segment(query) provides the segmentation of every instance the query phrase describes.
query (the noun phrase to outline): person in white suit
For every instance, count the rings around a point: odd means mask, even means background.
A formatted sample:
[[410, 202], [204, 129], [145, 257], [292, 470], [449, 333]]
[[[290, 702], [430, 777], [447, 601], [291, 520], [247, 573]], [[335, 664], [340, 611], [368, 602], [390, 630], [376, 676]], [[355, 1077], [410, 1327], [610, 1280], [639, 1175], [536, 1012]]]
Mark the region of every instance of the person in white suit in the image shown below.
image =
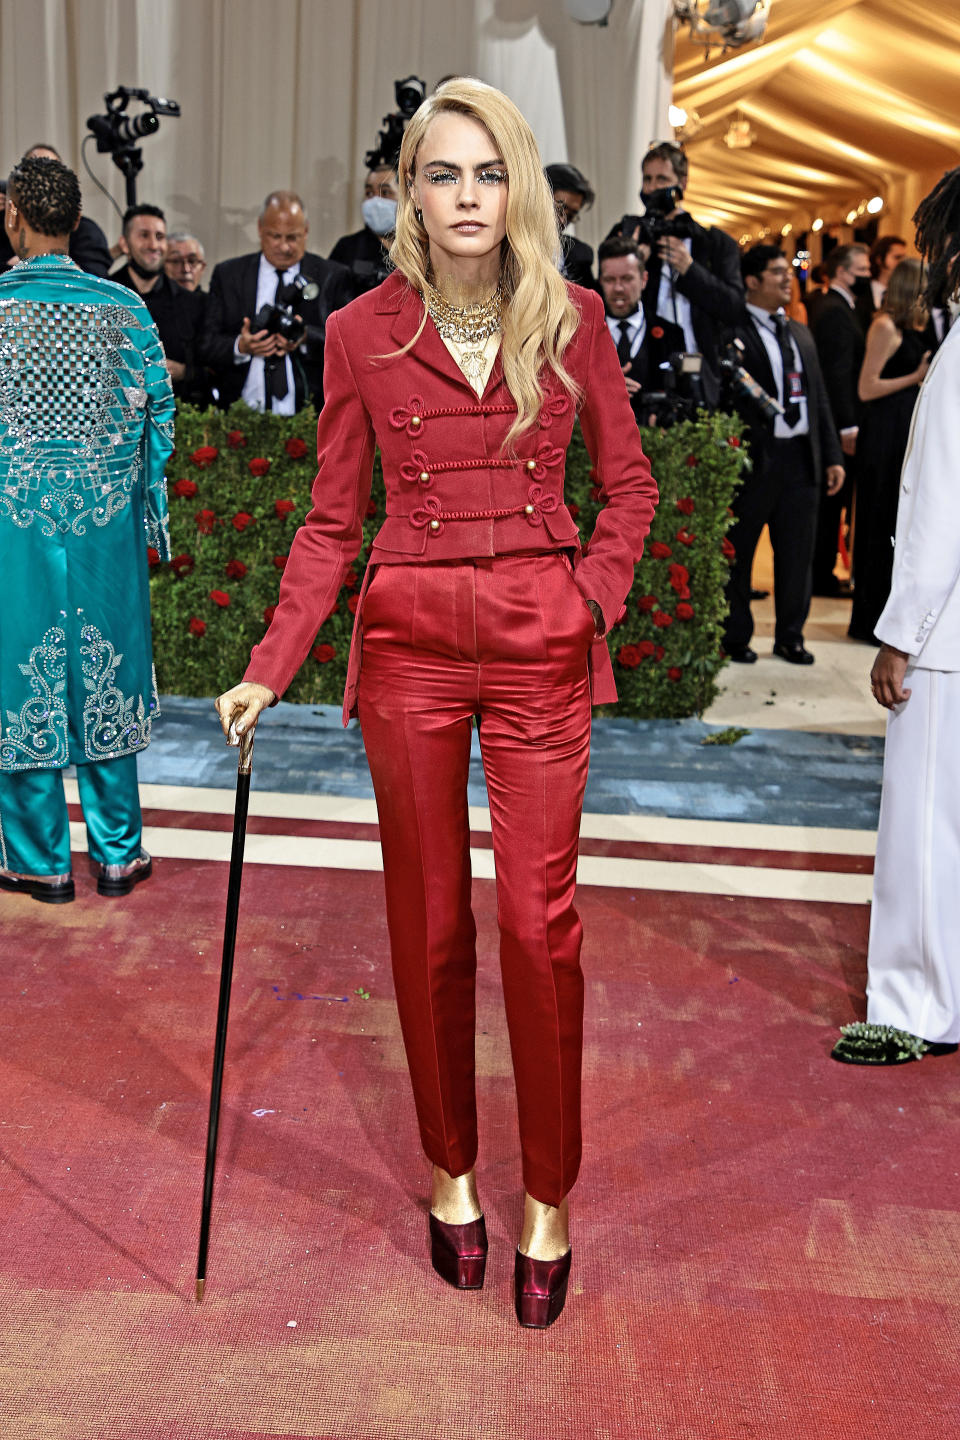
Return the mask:
[[[891, 592], [875, 631], [882, 644], [871, 673], [872, 694], [890, 713], [887, 728], [868, 955], [867, 1021], [843, 1027], [833, 1058], [859, 1064], [892, 1064], [956, 1051], [960, 1040], [960, 694], [960, 328], [951, 330], [931, 363], [915, 407], [901, 479]], [[927, 304], [940, 306], [960, 292], [960, 167], [947, 173], [916, 211], [917, 245], [928, 264]]]

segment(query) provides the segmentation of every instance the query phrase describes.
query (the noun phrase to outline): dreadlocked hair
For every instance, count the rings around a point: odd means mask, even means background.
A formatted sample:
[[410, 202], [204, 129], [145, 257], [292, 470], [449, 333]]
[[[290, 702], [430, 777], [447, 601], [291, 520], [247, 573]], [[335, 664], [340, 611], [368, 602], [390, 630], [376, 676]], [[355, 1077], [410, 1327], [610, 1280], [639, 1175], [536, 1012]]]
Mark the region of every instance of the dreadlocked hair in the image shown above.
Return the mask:
[[60, 236], [71, 233], [81, 214], [81, 192], [76, 174], [60, 161], [49, 158], [24, 158], [9, 173], [8, 192], [28, 225], [37, 233], [47, 236]]
[[913, 217], [917, 229], [915, 245], [927, 261], [927, 281], [924, 298], [928, 308], [941, 307], [960, 291], [960, 166], [947, 172], [920, 204]]

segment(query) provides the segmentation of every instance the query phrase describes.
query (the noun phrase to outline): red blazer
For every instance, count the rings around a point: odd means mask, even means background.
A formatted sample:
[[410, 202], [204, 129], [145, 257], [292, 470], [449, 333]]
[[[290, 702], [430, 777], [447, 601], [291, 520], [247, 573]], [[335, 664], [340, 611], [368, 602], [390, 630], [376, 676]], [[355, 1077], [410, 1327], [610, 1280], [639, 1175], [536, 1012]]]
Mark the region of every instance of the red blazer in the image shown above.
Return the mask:
[[[519, 437], [513, 457], [499, 448], [516, 414], [498, 355], [481, 399], [472, 389], [429, 320], [412, 351], [398, 357], [393, 354], [413, 338], [422, 315], [422, 300], [400, 275], [331, 315], [327, 322], [323, 409], [318, 422], [318, 469], [311, 510], [291, 545], [274, 620], [253, 654], [244, 678], [270, 687], [279, 697], [290, 683], [335, 604], [345, 573], [360, 550], [376, 445], [380, 447], [386, 491], [386, 519], [372, 545], [366, 580], [378, 563], [416, 563], [535, 550], [567, 549], [575, 552], [575, 579], [585, 597], [600, 604], [607, 631], [619, 616], [659, 497], [641, 444], [599, 295], [570, 285], [568, 289], [582, 321], [562, 360], [583, 391], [578, 418], [605, 502], [587, 549], [581, 554], [578, 527], [563, 502], [564, 462], [575, 418], [575, 404], [551, 374], [539, 423]], [[591, 649], [591, 672], [595, 704], [617, 699], [606, 641], [601, 639]], [[344, 704], [345, 719], [354, 711], [360, 664], [362, 593], [354, 630]]]

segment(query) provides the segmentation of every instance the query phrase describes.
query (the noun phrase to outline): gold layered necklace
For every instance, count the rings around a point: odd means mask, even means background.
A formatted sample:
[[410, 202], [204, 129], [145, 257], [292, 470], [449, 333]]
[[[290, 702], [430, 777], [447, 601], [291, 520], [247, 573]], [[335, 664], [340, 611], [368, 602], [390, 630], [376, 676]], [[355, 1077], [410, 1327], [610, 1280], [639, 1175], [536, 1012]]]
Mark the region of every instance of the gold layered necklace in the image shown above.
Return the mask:
[[463, 307], [454, 306], [432, 285], [428, 284], [424, 298], [427, 309], [441, 338], [451, 342], [456, 346], [460, 366], [467, 379], [475, 385], [488, 367], [487, 346], [491, 336], [502, 329], [502, 288], [500, 283], [490, 299]]

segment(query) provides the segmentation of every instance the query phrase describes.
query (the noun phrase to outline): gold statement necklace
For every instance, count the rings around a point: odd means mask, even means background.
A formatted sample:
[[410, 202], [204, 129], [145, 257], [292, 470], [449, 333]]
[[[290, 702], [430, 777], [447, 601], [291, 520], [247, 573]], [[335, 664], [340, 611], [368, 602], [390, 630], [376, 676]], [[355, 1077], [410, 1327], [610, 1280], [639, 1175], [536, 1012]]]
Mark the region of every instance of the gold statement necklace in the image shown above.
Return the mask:
[[463, 307], [451, 305], [434, 286], [428, 284], [425, 296], [425, 303], [439, 335], [457, 346], [460, 365], [467, 379], [474, 385], [481, 378], [486, 367], [486, 350], [488, 339], [502, 329], [502, 288], [500, 283], [490, 299]]

